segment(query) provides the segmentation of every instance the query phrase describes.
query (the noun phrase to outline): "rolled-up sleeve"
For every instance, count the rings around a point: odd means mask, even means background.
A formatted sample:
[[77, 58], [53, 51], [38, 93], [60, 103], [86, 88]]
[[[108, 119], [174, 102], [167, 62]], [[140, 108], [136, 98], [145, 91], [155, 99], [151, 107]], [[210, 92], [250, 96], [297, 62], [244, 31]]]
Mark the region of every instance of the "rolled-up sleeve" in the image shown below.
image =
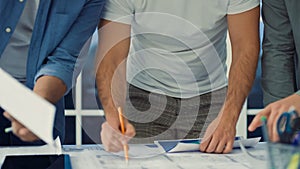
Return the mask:
[[98, 24], [101, 18], [102, 10], [106, 0], [90, 0], [86, 2], [86, 3], [68, 31], [68, 32], [61, 41], [54, 51], [47, 57], [46, 62], [37, 73], [35, 77], [35, 81], [42, 76], [52, 76], [56, 77], [60, 79], [64, 82], [67, 87], [67, 92], [73, 87], [74, 81], [77, 77], [82, 69], [84, 62], [86, 58], [89, 44], [85, 42], [92, 36], [95, 31]]

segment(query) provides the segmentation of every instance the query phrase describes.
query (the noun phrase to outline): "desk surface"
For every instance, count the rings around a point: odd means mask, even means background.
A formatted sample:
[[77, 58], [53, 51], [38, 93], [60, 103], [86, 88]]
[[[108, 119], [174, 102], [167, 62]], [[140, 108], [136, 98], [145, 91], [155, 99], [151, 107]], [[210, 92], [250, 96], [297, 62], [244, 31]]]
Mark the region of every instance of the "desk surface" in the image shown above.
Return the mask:
[[[173, 153], [162, 153], [160, 149], [153, 145], [130, 145], [129, 155], [130, 159], [128, 165], [126, 165], [123, 154], [123, 152], [115, 153], [111, 153], [104, 151], [102, 145], [85, 145], [81, 146], [67, 145], [63, 146], [62, 152], [71, 156], [72, 169], [122, 169], [126, 168], [135, 169], [148, 169], [152, 168], [159, 169], [192, 169], [196, 168], [223, 169], [229, 168], [232, 169], [266, 168], [266, 154], [264, 148], [265, 144], [261, 143], [254, 148], [246, 149], [256, 157], [252, 158], [244, 153], [239, 149], [235, 149], [229, 154], [208, 154], [197, 152]], [[21, 147], [17, 148], [8, 148], [2, 147], [0, 150], [0, 159], [1, 157], [0, 166], [3, 162], [5, 155], [18, 154], [28, 154], [33, 149]], [[45, 152], [39, 152], [39, 153], [43, 154]]]

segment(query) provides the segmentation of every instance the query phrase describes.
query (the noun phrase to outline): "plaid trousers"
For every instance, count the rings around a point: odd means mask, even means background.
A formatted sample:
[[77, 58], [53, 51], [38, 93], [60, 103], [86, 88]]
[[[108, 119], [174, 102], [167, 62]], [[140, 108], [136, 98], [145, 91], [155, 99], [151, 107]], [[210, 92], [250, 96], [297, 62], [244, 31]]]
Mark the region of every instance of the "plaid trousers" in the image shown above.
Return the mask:
[[131, 143], [153, 143], [154, 140], [161, 140], [182, 139], [203, 137], [206, 129], [211, 122], [217, 117], [223, 105], [226, 95], [227, 87], [215, 91], [191, 98], [176, 98], [146, 91], [129, 84], [128, 89], [128, 93], [126, 98], [126, 102], [124, 115], [136, 129], [136, 136], [131, 141]]

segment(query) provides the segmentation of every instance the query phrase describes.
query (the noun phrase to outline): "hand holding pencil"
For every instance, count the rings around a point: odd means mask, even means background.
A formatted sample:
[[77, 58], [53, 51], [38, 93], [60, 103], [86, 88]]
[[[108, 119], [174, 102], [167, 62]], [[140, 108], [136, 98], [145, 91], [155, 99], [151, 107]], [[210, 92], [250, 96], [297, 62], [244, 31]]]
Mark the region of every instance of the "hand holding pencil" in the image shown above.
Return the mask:
[[[126, 145], [129, 140], [135, 135], [135, 129], [131, 123], [129, 123], [127, 119], [122, 115], [122, 122], [121, 121], [120, 120], [120, 114], [118, 109], [113, 109], [115, 110], [108, 111], [106, 111], [110, 113], [106, 113], [106, 120], [107, 121], [102, 124], [101, 136], [101, 140], [104, 147], [106, 151], [112, 152], [116, 152], [123, 151], [124, 149], [124, 145]], [[122, 123], [123, 123], [123, 130], [121, 124]], [[121, 113], [122, 114], [122, 111], [120, 111]]]

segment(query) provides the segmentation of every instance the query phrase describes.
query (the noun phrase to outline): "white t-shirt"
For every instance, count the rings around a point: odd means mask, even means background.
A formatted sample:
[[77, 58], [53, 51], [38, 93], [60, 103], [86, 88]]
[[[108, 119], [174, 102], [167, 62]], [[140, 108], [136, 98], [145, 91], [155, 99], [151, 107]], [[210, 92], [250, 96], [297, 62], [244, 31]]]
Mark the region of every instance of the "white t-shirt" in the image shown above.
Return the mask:
[[226, 70], [226, 58], [227, 14], [238, 14], [254, 8], [259, 5], [259, 0], [108, 0], [104, 10], [103, 19], [129, 24], [133, 27], [131, 36], [132, 44], [127, 63], [127, 81], [133, 85], [148, 91], [179, 98], [189, 98], [219, 89], [227, 85]]

